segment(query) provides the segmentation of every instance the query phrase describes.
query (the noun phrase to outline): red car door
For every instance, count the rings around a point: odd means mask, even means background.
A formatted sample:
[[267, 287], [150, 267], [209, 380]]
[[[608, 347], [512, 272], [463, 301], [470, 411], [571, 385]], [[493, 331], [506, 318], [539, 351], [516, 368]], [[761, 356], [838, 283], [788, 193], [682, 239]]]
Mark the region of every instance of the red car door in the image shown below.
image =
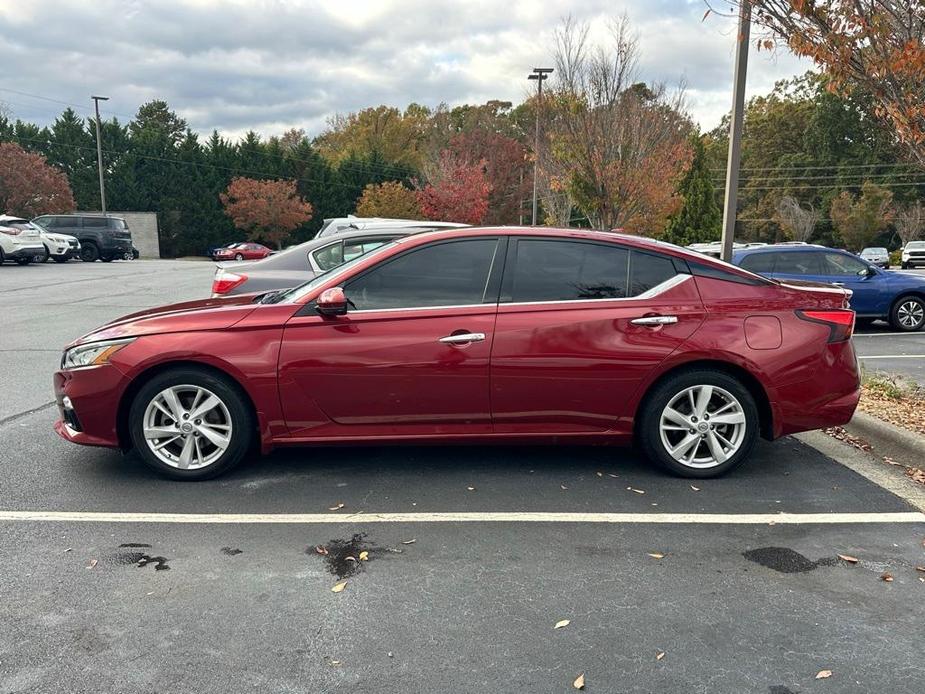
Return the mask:
[[280, 390], [287, 422], [293, 436], [335, 436], [429, 435], [441, 433], [483, 433], [491, 431], [489, 400], [489, 360], [493, 338], [501, 264], [494, 261], [500, 245], [497, 237], [482, 237], [427, 244], [399, 252], [342, 283], [351, 306], [345, 316], [321, 317], [309, 305], [286, 324], [279, 361]]
[[694, 281], [672, 258], [603, 242], [526, 237], [513, 240], [508, 251], [491, 360], [492, 406], [495, 433], [514, 433], [530, 431], [564, 432], [627, 431], [632, 427], [630, 403], [642, 381], [701, 324], [705, 313]]

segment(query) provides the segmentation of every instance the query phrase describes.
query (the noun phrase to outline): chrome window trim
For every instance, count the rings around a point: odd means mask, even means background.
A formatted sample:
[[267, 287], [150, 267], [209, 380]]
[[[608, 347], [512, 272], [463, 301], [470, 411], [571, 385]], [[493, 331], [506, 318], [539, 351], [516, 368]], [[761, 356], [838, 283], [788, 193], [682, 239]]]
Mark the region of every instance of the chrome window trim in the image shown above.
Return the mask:
[[565, 304], [637, 301], [652, 299], [693, 278], [691, 274], [679, 273], [644, 292], [636, 296], [631, 297], [586, 299], [558, 300], [527, 302], [495, 302], [474, 304], [427, 306], [374, 309], [362, 309], [350, 310], [348, 314], [411, 311], [436, 310], [466, 308], [512, 306], [526, 306], [560, 304]]

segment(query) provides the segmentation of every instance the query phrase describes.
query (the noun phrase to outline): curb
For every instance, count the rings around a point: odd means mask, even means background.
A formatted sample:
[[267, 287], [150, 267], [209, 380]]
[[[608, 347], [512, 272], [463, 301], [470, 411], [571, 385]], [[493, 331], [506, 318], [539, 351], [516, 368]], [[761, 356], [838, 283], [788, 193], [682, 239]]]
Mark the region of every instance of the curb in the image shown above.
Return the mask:
[[854, 414], [851, 421], [842, 427], [850, 434], [860, 437], [872, 445], [881, 455], [885, 454], [897, 461], [914, 466], [920, 466], [925, 459], [925, 437], [898, 427], [888, 422], [859, 411]]

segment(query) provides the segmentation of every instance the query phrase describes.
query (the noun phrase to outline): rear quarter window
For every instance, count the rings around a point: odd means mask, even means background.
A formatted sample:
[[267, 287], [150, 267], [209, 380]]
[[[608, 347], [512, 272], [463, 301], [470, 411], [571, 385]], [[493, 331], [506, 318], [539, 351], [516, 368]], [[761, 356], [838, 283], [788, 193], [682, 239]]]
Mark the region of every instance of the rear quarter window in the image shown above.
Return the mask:
[[739, 264], [741, 268], [760, 274], [769, 274], [773, 273], [777, 254], [771, 253], [753, 253], [744, 257]]

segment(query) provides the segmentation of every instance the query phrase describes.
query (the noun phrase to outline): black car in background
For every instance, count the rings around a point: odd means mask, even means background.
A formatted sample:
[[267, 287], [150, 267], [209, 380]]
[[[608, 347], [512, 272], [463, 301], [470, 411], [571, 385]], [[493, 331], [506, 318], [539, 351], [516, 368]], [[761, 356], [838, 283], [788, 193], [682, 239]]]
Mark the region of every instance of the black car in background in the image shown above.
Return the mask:
[[81, 245], [80, 259], [86, 262], [100, 260], [107, 262], [117, 259], [132, 259], [134, 255], [131, 233], [124, 219], [120, 217], [83, 214], [44, 215], [31, 220], [50, 232], [68, 234], [77, 237]]

